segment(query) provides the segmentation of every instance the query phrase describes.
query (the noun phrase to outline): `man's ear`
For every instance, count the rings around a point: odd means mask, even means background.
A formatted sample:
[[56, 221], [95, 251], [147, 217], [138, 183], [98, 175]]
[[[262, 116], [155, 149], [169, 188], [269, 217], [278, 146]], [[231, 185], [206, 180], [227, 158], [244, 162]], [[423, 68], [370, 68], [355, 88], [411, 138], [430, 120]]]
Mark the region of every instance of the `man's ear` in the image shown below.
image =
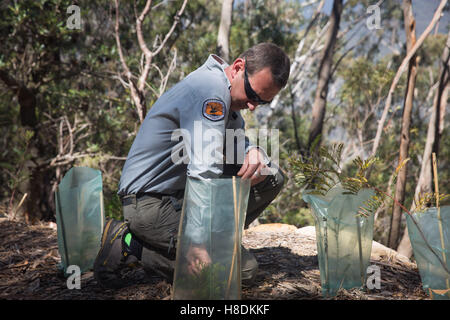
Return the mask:
[[236, 76], [239, 72], [244, 70], [245, 63], [243, 58], [238, 58], [233, 62], [232, 67], [231, 73], [233, 78], [236, 77]]

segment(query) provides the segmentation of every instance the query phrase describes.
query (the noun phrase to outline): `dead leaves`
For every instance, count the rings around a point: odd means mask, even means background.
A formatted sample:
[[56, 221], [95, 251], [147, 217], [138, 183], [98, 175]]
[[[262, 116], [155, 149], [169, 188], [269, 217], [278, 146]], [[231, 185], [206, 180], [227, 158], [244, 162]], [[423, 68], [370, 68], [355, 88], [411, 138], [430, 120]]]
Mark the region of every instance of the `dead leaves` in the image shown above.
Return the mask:
[[[8, 222], [0, 222], [0, 299], [106, 299], [127, 300], [169, 299], [170, 295], [170, 284], [155, 276], [142, 276], [144, 280], [139, 280], [135, 284], [120, 290], [104, 290], [98, 287], [91, 271], [82, 275], [80, 290], [68, 290], [65, 278], [58, 274], [57, 264], [60, 260], [57, 248], [56, 231], [44, 226], [34, 227]], [[284, 299], [322, 299], [318, 266], [315, 237], [295, 231], [289, 232], [257, 232], [248, 230], [243, 237], [243, 243], [255, 256], [259, 264], [259, 268], [255, 286], [243, 289], [242, 299], [259, 299], [263, 300]], [[381, 270], [382, 289], [368, 293], [357, 289], [344, 292], [335, 299], [427, 299], [427, 294], [421, 288], [420, 278], [416, 270], [402, 270], [392, 265], [393, 261], [388, 261], [384, 264], [380, 264]], [[138, 279], [138, 273], [132, 279]]]

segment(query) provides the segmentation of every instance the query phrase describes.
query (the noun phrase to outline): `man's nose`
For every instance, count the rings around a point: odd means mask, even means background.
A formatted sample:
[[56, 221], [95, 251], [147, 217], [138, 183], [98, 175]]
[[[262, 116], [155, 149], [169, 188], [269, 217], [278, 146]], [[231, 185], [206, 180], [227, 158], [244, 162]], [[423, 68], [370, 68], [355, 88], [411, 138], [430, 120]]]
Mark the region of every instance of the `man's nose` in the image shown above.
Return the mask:
[[254, 111], [256, 108], [258, 104], [256, 103], [251, 102], [247, 102], [248, 109], [251, 111]]

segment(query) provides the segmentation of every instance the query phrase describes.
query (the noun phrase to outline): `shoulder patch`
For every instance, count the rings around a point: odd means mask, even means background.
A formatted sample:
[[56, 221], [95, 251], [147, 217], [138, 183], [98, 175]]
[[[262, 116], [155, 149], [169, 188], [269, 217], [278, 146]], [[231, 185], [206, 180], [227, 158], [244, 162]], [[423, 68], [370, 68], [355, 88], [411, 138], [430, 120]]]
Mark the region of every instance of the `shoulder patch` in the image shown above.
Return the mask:
[[203, 116], [208, 119], [214, 121], [218, 121], [223, 119], [225, 115], [225, 104], [221, 100], [215, 99], [207, 99], [203, 104]]

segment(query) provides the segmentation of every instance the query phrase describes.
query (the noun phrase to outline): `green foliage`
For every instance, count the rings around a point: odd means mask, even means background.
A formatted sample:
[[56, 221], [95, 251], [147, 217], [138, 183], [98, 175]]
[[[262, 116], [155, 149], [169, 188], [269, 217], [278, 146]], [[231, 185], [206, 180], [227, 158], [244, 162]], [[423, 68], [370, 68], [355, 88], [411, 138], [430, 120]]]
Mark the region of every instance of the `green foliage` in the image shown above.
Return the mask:
[[[103, 176], [106, 214], [115, 217], [122, 216], [120, 202], [116, 194], [123, 161], [116, 159], [126, 157], [139, 125], [129, 92], [117, 79], [122, 70], [114, 37], [114, 3], [110, 1], [28, 0], [4, 0], [0, 6], [0, 70], [28, 89], [36, 103], [33, 110], [23, 110], [16, 87], [11, 87], [0, 78], [0, 180], [0, 202], [8, 203], [15, 189], [15, 200], [30, 189], [43, 191], [33, 198], [40, 200], [35, 210], [44, 210], [50, 218], [54, 215], [50, 194], [56, 180], [57, 167], [48, 165], [56, 156], [68, 154], [70, 147], [68, 123], [73, 130], [73, 155], [81, 156], [58, 166], [61, 178], [73, 165], [84, 164], [101, 169]], [[358, 138], [357, 148], [364, 152], [374, 135], [381, 107], [395, 71], [404, 55], [404, 47], [400, 55], [378, 56], [380, 44], [379, 33], [373, 33], [370, 38], [342, 60], [329, 87], [337, 90], [336, 99], [328, 100], [323, 142], [330, 138], [325, 134], [334, 130], [346, 131], [341, 141]], [[234, 2], [233, 19], [230, 37], [231, 60], [244, 50], [260, 41], [269, 41], [281, 45], [292, 58], [316, 4], [304, 7], [305, 1], [250, 0]], [[184, 14], [164, 49], [151, 61], [165, 75], [176, 51], [176, 69], [169, 77], [166, 88], [170, 87], [202, 64], [210, 53], [215, 53], [221, 6], [221, 1], [189, 0]], [[407, 180], [413, 182], [420, 168], [432, 96], [428, 94], [431, 87], [438, 80], [440, 58], [445, 42], [445, 35], [430, 35], [417, 53], [421, 57], [416, 85], [415, 105], [411, 125], [410, 158]], [[289, 87], [282, 91], [280, 102], [267, 125], [280, 130], [280, 163], [283, 168], [293, 153], [301, 151], [301, 142], [307, 140], [311, 106], [310, 96], [315, 84], [316, 75], [314, 66], [303, 80], [312, 82], [296, 98], [289, 95]], [[387, 119], [378, 153], [379, 160], [372, 165], [371, 185], [387, 185], [397, 157], [404, 83], [402, 78]], [[267, 209], [263, 217], [267, 222], [276, 221], [290, 222], [300, 225], [308, 223], [300, 193], [300, 184], [291, 179], [277, 198]], [[150, 50], [158, 44], [170, 28], [176, 11], [180, 8], [182, 0], [153, 2], [150, 17], [144, 20], [143, 27], [145, 40]], [[134, 1], [120, 1], [120, 36], [126, 60], [135, 75], [140, 71], [142, 54], [136, 38]], [[402, 24], [402, 11], [399, 3], [388, 1], [381, 6], [383, 32], [399, 35]], [[449, 193], [450, 170], [446, 170], [450, 156], [449, 128], [444, 128], [440, 144], [439, 169], [442, 192]], [[352, 0], [347, 2], [342, 19], [342, 31], [373, 2]], [[66, 28], [67, 8], [74, 4], [81, 8], [81, 31]], [[337, 165], [324, 155], [332, 171], [362, 180], [357, 163], [351, 166]], [[304, 53], [317, 38], [317, 26], [323, 27], [329, 17], [322, 15], [305, 40]], [[148, 79], [149, 87], [157, 90], [161, 84], [159, 71], [152, 67]], [[406, 202], [413, 202], [414, 182], [406, 185]], [[23, 115], [35, 115], [36, 126], [23, 125]], [[158, 96], [149, 89], [146, 98], [148, 110]], [[330, 170], [332, 181], [323, 176], [325, 188], [339, 180]], [[337, 46], [336, 61], [348, 46]], [[143, 9], [145, 1], [135, 1], [137, 12]], [[24, 130], [35, 132], [28, 142], [24, 135]], [[296, 129], [291, 114], [291, 106], [295, 108]], [[61, 155], [59, 141], [64, 141]], [[296, 141], [295, 128], [300, 144]]]
[[108, 217], [112, 218], [116, 220], [122, 221], [123, 217], [122, 204], [120, 199], [116, 192], [112, 191], [114, 192], [104, 192], [104, 200], [105, 216]]
[[361, 57], [355, 58], [350, 58], [343, 63], [345, 67], [341, 69], [340, 74], [346, 80], [341, 89], [341, 96], [342, 100], [347, 100], [356, 106], [367, 104], [374, 104], [378, 100], [380, 96], [386, 96], [393, 78], [394, 74], [393, 70], [390, 70], [387, 65], [388, 61], [380, 61], [375, 63]]
[[368, 140], [372, 138], [372, 134], [376, 129], [377, 124], [376, 120], [378, 116], [375, 112], [376, 107], [380, 108], [380, 104], [387, 95], [391, 83], [395, 72], [389, 66], [389, 57], [378, 62], [374, 62], [362, 57], [355, 58], [350, 57], [342, 62], [338, 74], [344, 81], [339, 91], [339, 96], [342, 103], [336, 110], [336, 126], [343, 125], [350, 136], [361, 136], [364, 140]]
[[[3, 178], [7, 181], [7, 186], [9, 191], [13, 196], [20, 183], [24, 182], [28, 177], [28, 173], [24, 170], [26, 162], [30, 160], [31, 156], [29, 151], [30, 142], [34, 134], [32, 131], [22, 128], [18, 128], [15, 136], [17, 140], [11, 149], [5, 149], [2, 155], [3, 160], [0, 164]], [[14, 159], [14, 165], [12, 165], [12, 159]], [[6, 160], [7, 157], [9, 161]]]
[[419, 66], [430, 66], [439, 67], [440, 61], [441, 60], [433, 59], [433, 57], [440, 57], [444, 49], [447, 38], [445, 34], [432, 34], [426, 38], [424, 44], [418, 50], [416, 55], [420, 57]]
[[260, 42], [271, 42], [280, 46], [287, 52], [292, 54], [298, 44], [298, 33], [294, 31], [299, 29], [304, 20], [299, 2], [295, 1], [261, 0], [249, 0], [247, 10], [245, 9], [246, 1], [235, 3], [236, 8], [233, 11], [233, 22], [230, 34], [230, 58], [234, 59], [245, 50], [254, 45]]
[[297, 227], [298, 228], [304, 227], [305, 226], [314, 225], [314, 219], [310, 213], [310, 209], [305, 208], [301, 208], [297, 211], [289, 211], [285, 213], [282, 217], [281, 222], [284, 223], [293, 225]]
[[220, 23], [220, 18], [221, 2], [217, 1], [200, 0], [189, 1], [186, 8], [183, 21], [189, 21], [188, 24], [183, 25], [183, 30], [174, 46], [178, 51], [179, 60], [177, 70], [173, 78], [175, 81], [195, 70], [204, 63], [210, 53], [216, 53], [218, 27]]

